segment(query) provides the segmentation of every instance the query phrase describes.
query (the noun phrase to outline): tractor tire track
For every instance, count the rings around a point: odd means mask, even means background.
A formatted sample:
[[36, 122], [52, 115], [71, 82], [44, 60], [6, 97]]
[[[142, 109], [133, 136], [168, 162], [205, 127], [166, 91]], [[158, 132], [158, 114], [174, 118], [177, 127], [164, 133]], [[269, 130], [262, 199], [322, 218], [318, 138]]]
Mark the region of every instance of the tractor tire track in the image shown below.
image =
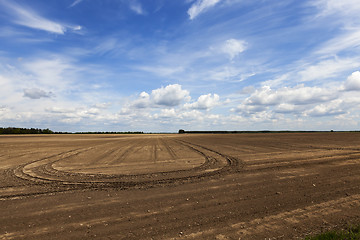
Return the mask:
[[[177, 170], [166, 172], [133, 175], [101, 174], [90, 174], [76, 173], [54, 169], [53, 166], [57, 162], [76, 157], [77, 155], [86, 153], [101, 148], [99, 147], [81, 148], [61, 153], [45, 158], [33, 161], [19, 166], [13, 170], [14, 176], [33, 183], [37, 185], [45, 185], [57, 188], [64, 188], [74, 190], [108, 188], [126, 189], [133, 188], [143, 188], [176, 184], [182, 184], [201, 180], [218, 175], [229, 171], [228, 166], [237, 166], [237, 159], [222, 154], [213, 150], [187, 142], [175, 141], [178, 144], [180, 144], [204, 157], [205, 161], [200, 166], [185, 170]], [[172, 158], [176, 156], [172, 149], [162, 140], [157, 139], [152, 143], [151, 158], [154, 162], [158, 158], [157, 153], [158, 144], [162, 144], [165, 148]], [[135, 145], [129, 146], [122, 155], [123, 158], [132, 153], [134, 154], [144, 148], [142, 141]], [[103, 154], [104, 156], [110, 152], [116, 151], [116, 149], [112, 149]], [[37, 193], [32, 193], [29, 195], [34, 195]], [[13, 197], [18, 196], [15, 193]], [[43, 192], [38, 194], [44, 194]]]

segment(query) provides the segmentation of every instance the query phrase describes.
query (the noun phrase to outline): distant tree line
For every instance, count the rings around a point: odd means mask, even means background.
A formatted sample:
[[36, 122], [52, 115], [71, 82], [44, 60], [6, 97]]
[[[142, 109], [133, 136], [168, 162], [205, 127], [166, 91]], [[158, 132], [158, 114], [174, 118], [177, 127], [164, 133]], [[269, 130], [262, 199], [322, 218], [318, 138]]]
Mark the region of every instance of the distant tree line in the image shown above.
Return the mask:
[[[307, 133], [324, 132], [330, 132], [329, 131], [288, 131], [290, 130], [276, 131], [265, 130], [255, 131], [186, 131], [182, 129], [181, 129], [177, 132], [180, 134], [186, 134], [184, 133], [191, 134], [202, 134], [206, 133], [213, 134], [225, 134], [244, 133]], [[340, 132], [360, 132], [358, 131], [337, 131]], [[331, 133], [332, 132], [334, 132], [334, 130], [330, 130]]]
[[243, 133], [261, 133], [278, 132], [290, 132], [288, 131], [270, 131], [266, 130], [260, 131], [186, 131], [182, 129], [181, 129], [177, 132], [180, 134], [188, 133], [191, 134], [201, 134], [205, 133], [216, 134], [226, 134]]
[[144, 134], [144, 132], [140, 131], [129, 131], [125, 132], [76, 132], [76, 134]]
[[53, 134], [54, 132], [49, 129], [45, 129], [31, 128], [17, 128], [13, 127], [3, 128], [1, 126], [0, 130], [0, 134]]
[[[6, 128], [0, 127], [0, 134], [71, 134], [73, 133], [65, 132], [55, 132], [49, 129], [28, 128], [24, 128], [8, 127]], [[139, 131], [133, 131], [121, 132], [117, 132], [111, 131], [113, 132], [77, 132], [74, 134], [142, 134], [145, 132]]]

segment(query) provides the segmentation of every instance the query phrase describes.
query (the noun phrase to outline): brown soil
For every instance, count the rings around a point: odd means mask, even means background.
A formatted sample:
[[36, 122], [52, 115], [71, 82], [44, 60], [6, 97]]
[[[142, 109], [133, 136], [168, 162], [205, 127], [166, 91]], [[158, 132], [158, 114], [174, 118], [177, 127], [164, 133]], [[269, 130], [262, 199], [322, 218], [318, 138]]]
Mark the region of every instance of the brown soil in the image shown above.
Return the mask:
[[0, 239], [296, 239], [328, 229], [345, 227], [347, 223], [360, 223], [360, 133], [261, 133], [253, 134], [111, 135], [63, 135], [29, 136], [0, 136]]

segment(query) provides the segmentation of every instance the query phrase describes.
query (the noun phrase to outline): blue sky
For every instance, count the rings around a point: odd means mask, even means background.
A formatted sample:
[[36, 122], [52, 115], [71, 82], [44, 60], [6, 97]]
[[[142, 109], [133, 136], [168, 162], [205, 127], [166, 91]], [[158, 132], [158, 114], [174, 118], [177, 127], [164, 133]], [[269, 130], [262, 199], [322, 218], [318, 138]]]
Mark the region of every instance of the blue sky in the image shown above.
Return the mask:
[[356, 0], [313, 0], [309, 1], [287, 0], [103, 0], [0, 0], [0, 126], [49, 128], [56, 131], [120, 131], [175, 132], [179, 129], [198, 130], [358, 130], [360, 125], [360, 6]]

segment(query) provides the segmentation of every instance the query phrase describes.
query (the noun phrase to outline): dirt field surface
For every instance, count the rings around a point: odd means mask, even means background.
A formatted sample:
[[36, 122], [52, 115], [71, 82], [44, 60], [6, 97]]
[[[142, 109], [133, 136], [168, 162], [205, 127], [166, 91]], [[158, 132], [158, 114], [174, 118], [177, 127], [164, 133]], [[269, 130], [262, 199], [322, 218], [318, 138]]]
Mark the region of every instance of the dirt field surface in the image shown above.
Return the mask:
[[300, 239], [308, 235], [333, 228], [339, 228], [351, 223], [360, 223], [360, 133], [323, 133], [201, 134], [133, 135], [66, 135], [0, 136], [0, 239]]

